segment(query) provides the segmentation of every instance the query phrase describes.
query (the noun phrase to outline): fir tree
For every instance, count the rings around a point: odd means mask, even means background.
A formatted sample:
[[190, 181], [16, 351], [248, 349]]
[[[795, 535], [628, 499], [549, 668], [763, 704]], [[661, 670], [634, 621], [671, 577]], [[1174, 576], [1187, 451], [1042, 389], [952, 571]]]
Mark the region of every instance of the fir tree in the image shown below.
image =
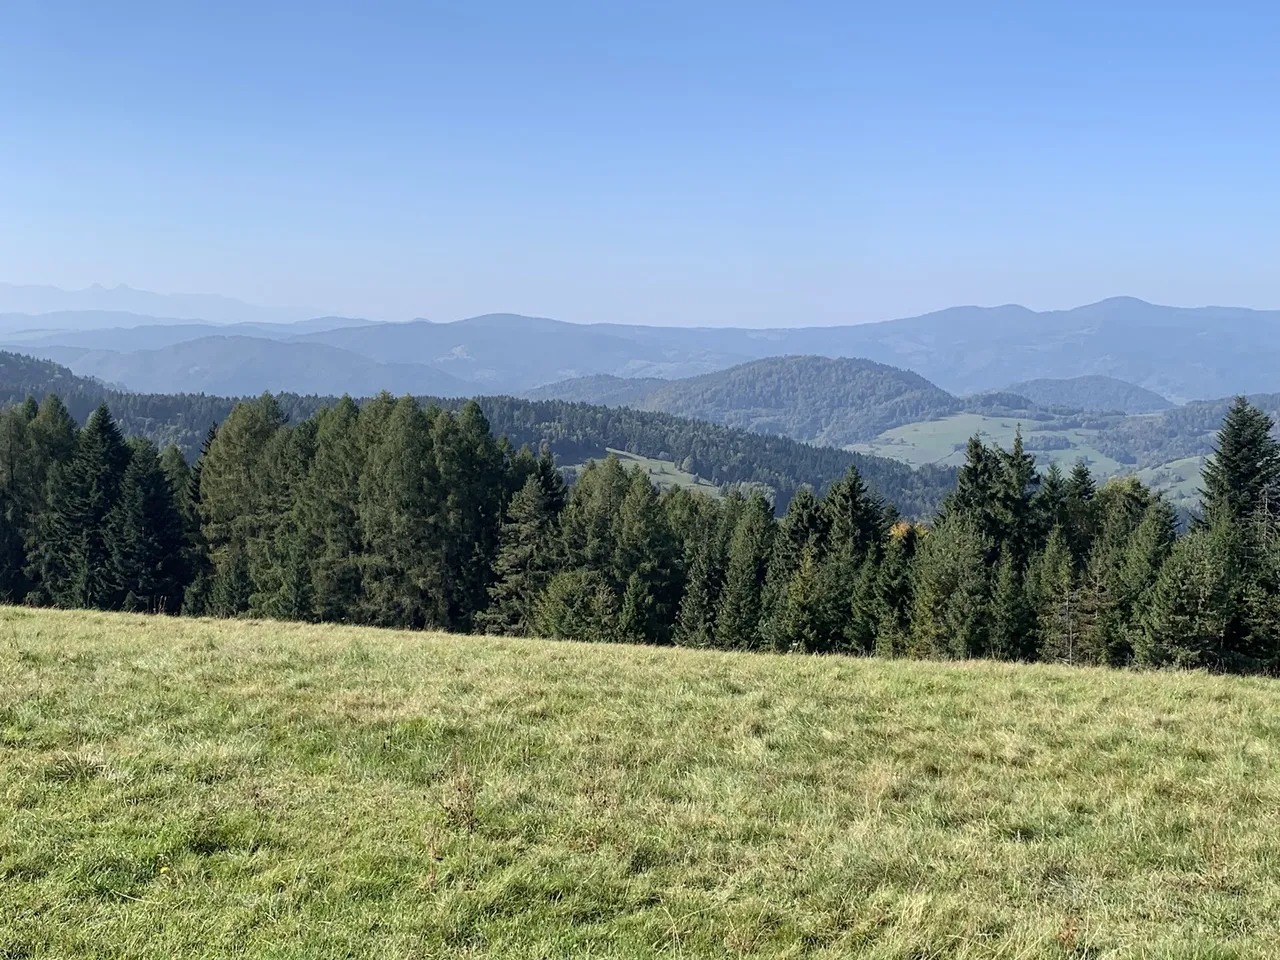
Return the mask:
[[1067, 523], [1061, 528], [1074, 565], [1078, 570], [1082, 567], [1091, 549], [1097, 526], [1096, 508], [1094, 502], [1096, 487], [1086, 462], [1081, 458], [1075, 463], [1066, 483], [1066, 499], [1065, 506]]
[[121, 483], [131, 455], [108, 409], [103, 405], [93, 412], [77, 439], [76, 450], [64, 470], [55, 465], [48, 485], [48, 523], [42, 531], [41, 579], [54, 603], [64, 607], [113, 607], [118, 600], [106, 520], [117, 502]]
[[819, 566], [816, 548], [811, 545], [805, 548], [796, 569], [788, 583], [779, 614], [773, 640], [777, 650], [788, 652], [817, 653], [829, 651], [833, 639], [827, 632], [827, 622], [823, 609], [823, 598], [820, 591]]
[[480, 619], [480, 625], [490, 633], [526, 635], [531, 631], [537, 603], [556, 569], [557, 514], [556, 503], [564, 498], [558, 474], [541, 475], [533, 471], [509, 503], [499, 539], [499, 552], [494, 564], [495, 581], [489, 589], [491, 603]]
[[991, 549], [990, 542], [980, 529], [976, 520], [967, 513], [956, 511], [945, 516], [928, 536], [924, 537], [913, 564], [913, 606], [909, 652], [916, 656], [963, 659], [984, 655], [989, 648], [990, 628], [990, 579], [986, 558]]
[[1232, 547], [1233, 531], [1228, 521], [1220, 521], [1211, 527], [1194, 530], [1174, 546], [1145, 602], [1141, 630], [1135, 639], [1135, 659], [1138, 664], [1148, 666], [1206, 667], [1216, 669], [1232, 669], [1239, 666], [1237, 641], [1241, 610], [1235, 582], [1236, 565]]
[[774, 540], [775, 524], [772, 510], [764, 496], [757, 491], [745, 504], [730, 541], [724, 587], [716, 622], [715, 645], [727, 649], [755, 649], [761, 645], [761, 600]]
[[1080, 601], [1076, 583], [1071, 554], [1066, 537], [1061, 528], [1053, 528], [1043, 551], [1036, 557], [1030, 574], [1040, 647], [1039, 659], [1072, 663], [1081, 659]]
[[845, 476], [831, 487], [821, 502], [830, 546], [834, 550], [845, 549], [858, 562], [871, 551], [878, 550], [885, 535], [883, 502], [870, 494], [856, 467], [852, 465]]
[[990, 655], [999, 659], [1013, 660], [1032, 659], [1038, 646], [1036, 639], [1036, 617], [1027, 593], [1023, 577], [1011, 550], [1006, 548], [1001, 553], [993, 591], [991, 619]]
[[1280, 516], [1280, 444], [1271, 436], [1275, 424], [1270, 417], [1252, 405], [1243, 397], [1237, 397], [1219, 431], [1214, 452], [1206, 461], [1203, 471], [1202, 505], [1207, 518], [1223, 517], [1239, 522], [1261, 512], [1273, 519]]
[[131, 456], [120, 484], [119, 496], [106, 520], [106, 535], [115, 593], [121, 602], [128, 600], [130, 609], [148, 612], [175, 613], [180, 610], [187, 574], [184, 553], [184, 531], [181, 517], [174, 500], [172, 487], [162, 468], [158, 453], [149, 441], [135, 440], [130, 442]]

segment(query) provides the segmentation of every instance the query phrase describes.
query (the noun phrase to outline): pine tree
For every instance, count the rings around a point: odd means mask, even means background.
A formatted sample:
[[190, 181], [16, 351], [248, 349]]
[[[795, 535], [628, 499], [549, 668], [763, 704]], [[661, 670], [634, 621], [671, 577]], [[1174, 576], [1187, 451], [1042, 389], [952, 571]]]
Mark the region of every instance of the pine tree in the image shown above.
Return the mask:
[[619, 615], [617, 595], [605, 576], [599, 571], [579, 568], [562, 571], [553, 577], [538, 603], [534, 621], [534, 632], [540, 637], [591, 642], [615, 642], [624, 638], [618, 626]]
[[1233, 669], [1237, 664], [1235, 645], [1241, 612], [1235, 585], [1236, 564], [1232, 544], [1234, 532], [1229, 521], [1222, 520], [1210, 527], [1194, 530], [1174, 546], [1145, 601], [1142, 628], [1135, 639], [1135, 661], [1146, 666], [1207, 667], [1214, 669]]
[[761, 645], [762, 592], [764, 587], [775, 534], [775, 523], [772, 509], [763, 495], [757, 492], [747, 501], [735, 526], [729, 546], [724, 587], [717, 615], [715, 639], [717, 646], [726, 649], [755, 649]]
[[1074, 565], [1077, 570], [1082, 567], [1091, 549], [1097, 526], [1097, 513], [1094, 501], [1096, 489], [1092, 476], [1085, 461], [1081, 459], [1075, 463], [1066, 483], [1066, 500], [1065, 504], [1067, 523], [1061, 528]]
[[874, 647], [876, 655], [890, 657], [906, 653], [909, 647], [910, 620], [914, 599], [912, 576], [913, 564], [919, 539], [919, 528], [910, 523], [900, 522], [891, 526], [882, 561], [876, 566], [875, 601], [876, 620], [875, 625]]
[[362, 539], [360, 562], [362, 594], [360, 620], [382, 626], [445, 628], [449, 623], [449, 602], [442, 513], [444, 498], [433, 445], [431, 420], [412, 398], [404, 397], [378, 420], [366, 420], [367, 410], [361, 414], [362, 431], [377, 428], [378, 436], [365, 437], [366, 468], [361, 476], [358, 506]]
[[364, 471], [366, 447], [359, 432], [359, 410], [351, 398], [343, 396], [335, 406], [322, 411], [315, 419], [315, 449], [306, 478], [300, 482], [297, 495], [298, 529], [314, 542], [310, 564], [313, 601], [317, 618], [323, 621], [341, 621], [358, 608], [362, 592], [360, 555], [362, 540], [358, 511], [361, 475]]
[[962, 659], [983, 656], [989, 648], [991, 583], [986, 558], [991, 551], [990, 541], [981, 531], [976, 520], [969, 513], [956, 511], [944, 516], [933, 531], [922, 540], [913, 565], [913, 609], [908, 653], [917, 656]]
[[828, 634], [819, 579], [819, 563], [815, 547], [811, 545], [805, 548], [798, 565], [787, 586], [777, 623], [774, 639], [775, 649], [787, 652], [816, 653], [829, 652], [834, 638]]
[[1054, 528], [1047, 541], [1044, 550], [1034, 559], [1030, 575], [1040, 645], [1039, 656], [1041, 660], [1073, 663], [1082, 659], [1080, 600], [1075, 577], [1070, 549], [1066, 537], [1061, 528]]
[[858, 563], [870, 552], [879, 550], [885, 535], [883, 502], [870, 494], [856, 467], [852, 465], [844, 477], [832, 485], [823, 500], [821, 506], [826, 523], [830, 548], [836, 550], [845, 549]]
[[1272, 518], [1280, 516], [1280, 444], [1271, 436], [1275, 424], [1270, 417], [1252, 405], [1243, 397], [1237, 397], [1226, 417], [1219, 432], [1214, 452], [1206, 461], [1203, 471], [1202, 503], [1206, 517], [1220, 516], [1240, 521], [1262, 511]]
[[1041, 543], [1055, 526], [1065, 529], [1069, 523], [1067, 512], [1067, 482], [1057, 462], [1050, 463], [1042, 479], [1034, 499], [1038, 539]]
[[1004, 466], [999, 452], [984, 445], [977, 434], [967, 441], [964, 464], [958, 469], [956, 487], [943, 502], [941, 513], [943, 518], [960, 516], [967, 517], [992, 554], [988, 559], [993, 561], [1003, 537], [1003, 528], [999, 512], [1001, 489], [1004, 483]]
[[248, 613], [253, 591], [253, 587], [247, 550], [243, 542], [238, 539], [232, 539], [216, 558], [209, 589], [209, 597], [206, 608], [207, 615], [221, 618], [233, 618]]
[[1033, 659], [1038, 645], [1036, 639], [1036, 617], [1026, 590], [1024, 579], [1010, 549], [1003, 549], [1001, 554], [996, 576], [992, 600], [990, 655], [998, 659], [1015, 660]]
[[1040, 479], [1035, 470], [1035, 457], [1025, 452], [1020, 427], [1017, 427], [1010, 451], [996, 450], [1001, 472], [996, 486], [995, 515], [999, 548], [1009, 551], [1014, 567], [1020, 570], [1026, 565], [1039, 537], [1035, 496]]
[[19, 602], [25, 598], [31, 586], [27, 576], [26, 533], [34, 519], [34, 514], [38, 507], [39, 490], [32, 470], [33, 453], [29, 425], [32, 418], [30, 408], [17, 408], [0, 412], [0, 602]]
[[787, 649], [788, 640], [779, 632], [783, 629], [782, 618], [786, 615], [787, 593], [806, 552], [812, 553], [815, 569], [825, 555], [829, 525], [820, 502], [811, 489], [803, 486], [792, 498], [782, 519], [778, 524], [761, 599], [760, 635], [764, 645], [777, 649]]
[[118, 600], [107, 530], [107, 519], [118, 499], [121, 483], [131, 455], [106, 405], [97, 407], [78, 437], [75, 453], [63, 469], [56, 465], [51, 474], [48, 489], [48, 524], [42, 531], [41, 579], [55, 605], [66, 607], [114, 607]]
[[499, 552], [494, 564], [495, 581], [489, 589], [490, 605], [480, 618], [480, 625], [490, 633], [526, 635], [531, 631], [537, 604], [556, 568], [557, 520], [556, 502], [564, 498], [557, 474], [543, 475], [533, 471], [507, 506], [506, 519], [501, 529]]
[[180, 609], [186, 580], [183, 523], [173, 497], [172, 487], [162, 468], [156, 447], [147, 440], [130, 441], [131, 456], [121, 481], [119, 496], [106, 519], [106, 537], [116, 600], [131, 609], [144, 612], [175, 613]]

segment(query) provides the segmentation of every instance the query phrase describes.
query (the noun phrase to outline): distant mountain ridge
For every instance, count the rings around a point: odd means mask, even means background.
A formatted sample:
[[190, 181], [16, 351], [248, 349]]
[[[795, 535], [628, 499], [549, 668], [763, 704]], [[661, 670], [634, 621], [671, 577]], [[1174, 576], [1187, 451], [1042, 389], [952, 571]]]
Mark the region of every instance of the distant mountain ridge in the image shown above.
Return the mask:
[[121, 385], [138, 393], [203, 393], [227, 396], [256, 395], [264, 391], [324, 395], [372, 396], [384, 389], [398, 395], [470, 396], [476, 392], [474, 385], [426, 364], [376, 362], [362, 356], [320, 343], [290, 342], [249, 337], [219, 335], [175, 343], [158, 349], [123, 352], [75, 347], [30, 347], [28, 352], [64, 363], [78, 374]]
[[1174, 404], [1160, 394], [1116, 378], [1095, 375], [1063, 379], [1044, 378], [1019, 382], [1005, 388], [1012, 393], [1022, 395], [1039, 405], [1067, 407], [1089, 411], [1117, 411], [1127, 414], [1139, 414], [1159, 412], [1172, 408]]
[[[1103, 377], [1121, 380], [1176, 402], [1280, 390], [1280, 312], [1227, 307], [1179, 308], [1120, 297], [1068, 310], [1037, 312], [1021, 306], [957, 307], [917, 317], [847, 326], [747, 329], [723, 327], [682, 328], [573, 323], [511, 314], [489, 314], [447, 323], [422, 321], [391, 323], [345, 318], [310, 321], [304, 326], [243, 328], [235, 332], [261, 338], [326, 344], [379, 363], [415, 363], [435, 367], [486, 392], [518, 393], [567, 379], [595, 376], [678, 379], [715, 372], [767, 357], [808, 355], [866, 359], [913, 371], [955, 396], [995, 391], [1027, 381]], [[36, 340], [39, 347], [90, 346], [124, 351], [156, 348], [166, 344], [138, 342], [146, 335], [135, 321], [104, 329], [103, 317], [92, 320], [106, 343], [87, 343], [85, 331], [20, 333], [0, 321], [0, 346]], [[170, 342], [210, 335], [211, 331], [170, 319], [163, 335]]]

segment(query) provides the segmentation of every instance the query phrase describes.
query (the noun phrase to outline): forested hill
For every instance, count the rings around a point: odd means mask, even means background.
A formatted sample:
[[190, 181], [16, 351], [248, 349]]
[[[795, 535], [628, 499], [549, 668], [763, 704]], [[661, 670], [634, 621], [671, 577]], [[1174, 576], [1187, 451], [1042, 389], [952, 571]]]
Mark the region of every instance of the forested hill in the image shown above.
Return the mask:
[[1172, 402], [1159, 394], [1129, 382], [1106, 376], [1082, 376], [1062, 379], [1045, 378], [1029, 380], [1013, 384], [1006, 388], [1008, 392], [1026, 397], [1038, 405], [1050, 407], [1064, 407], [1088, 411], [1117, 411], [1127, 414], [1141, 414], [1159, 412], [1173, 408]]
[[0, 405], [23, 401], [29, 394], [43, 395], [49, 392], [57, 392], [61, 394], [88, 393], [100, 397], [106, 389], [103, 385], [89, 378], [77, 376], [70, 370], [54, 362], [15, 353], [0, 351]]
[[839, 446], [873, 438], [883, 431], [902, 424], [950, 415], [963, 408], [960, 400], [915, 373], [865, 359], [810, 356], [781, 356], [748, 362], [723, 371], [671, 381], [628, 381], [610, 377], [582, 378], [540, 388], [534, 396], [580, 399], [597, 403], [620, 404], [696, 418], [755, 432], [777, 434], [808, 442]]
[[[804, 484], [822, 491], [856, 464], [870, 487], [908, 517], [928, 516], [955, 482], [952, 468], [927, 467], [916, 471], [895, 460], [809, 445], [781, 437], [760, 435], [715, 424], [666, 414], [559, 401], [534, 401], [505, 397], [483, 397], [478, 400], [495, 436], [506, 436], [514, 446], [548, 444], [562, 464], [603, 457], [608, 447], [674, 463], [716, 484], [766, 485], [773, 490], [778, 509], [784, 509], [792, 494]], [[126, 435], [144, 437], [162, 446], [173, 443], [192, 461], [210, 425], [223, 422], [237, 400], [200, 394], [135, 394], [110, 390], [48, 362], [19, 358], [8, 361], [15, 371], [30, 363], [49, 374], [47, 382], [29, 376], [14, 386], [0, 376], [0, 399], [17, 403], [29, 394], [39, 400], [49, 393], [58, 393], [77, 422], [84, 423], [97, 404], [106, 402]], [[322, 407], [335, 405], [337, 398], [279, 393], [276, 403], [292, 423], [302, 422]], [[421, 402], [458, 410], [464, 400], [423, 397]]]

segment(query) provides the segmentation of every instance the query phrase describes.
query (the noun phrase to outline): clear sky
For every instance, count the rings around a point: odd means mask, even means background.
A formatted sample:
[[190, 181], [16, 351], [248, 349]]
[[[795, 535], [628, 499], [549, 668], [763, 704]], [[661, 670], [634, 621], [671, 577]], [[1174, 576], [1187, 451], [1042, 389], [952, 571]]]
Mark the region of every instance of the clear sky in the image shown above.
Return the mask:
[[960, 303], [1066, 307], [1120, 293], [1168, 303], [1280, 307], [1280, 14], [1275, 3], [1142, 2], [890, 3], [621, 2], [285, 3], [10, 0], [0, 3], [0, 280], [72, 287], [121, 283], [164, 292], [216, 292], [256, 302], [392, 319], [513, 311], [580, 321], [781, 325], [884, 319]]

